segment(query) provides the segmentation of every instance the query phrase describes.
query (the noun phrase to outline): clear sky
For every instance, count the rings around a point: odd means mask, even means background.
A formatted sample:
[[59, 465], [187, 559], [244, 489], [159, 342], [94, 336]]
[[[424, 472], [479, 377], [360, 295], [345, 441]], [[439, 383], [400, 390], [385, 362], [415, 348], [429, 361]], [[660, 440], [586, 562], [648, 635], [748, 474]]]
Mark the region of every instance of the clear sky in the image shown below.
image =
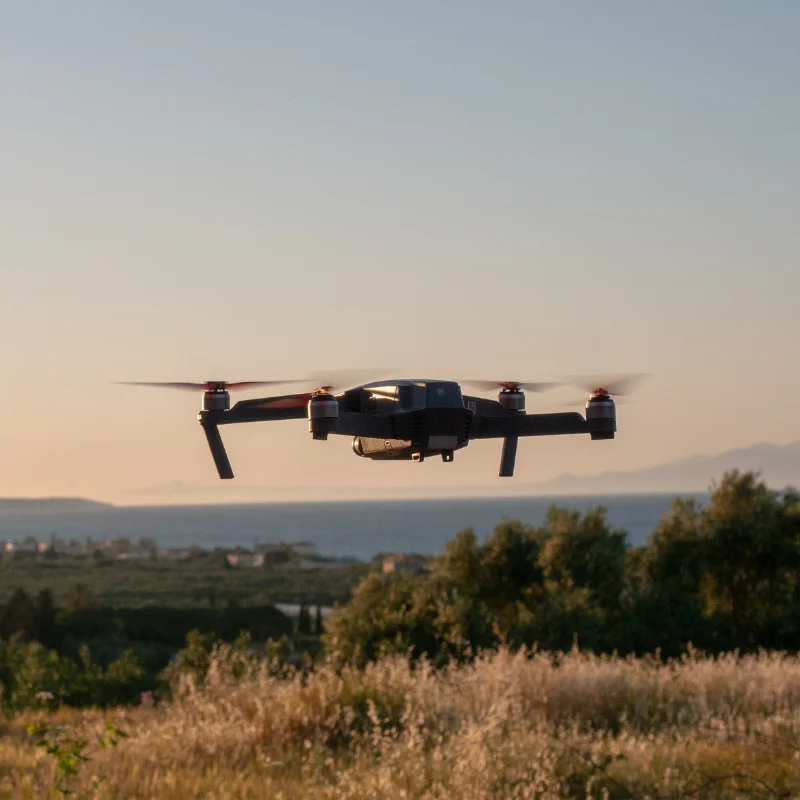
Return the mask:
[[[762, 441], [783, 443], [799, 439], [798, 396], [800, 261], [800, 4], [793, 2], [370, 2], [7, 2], [0, 4], [0, 332], [6, 384], [0, 433], [0, 495], [79, 494], [134, 502], [149, 495], [130, 492], [169, 483], [212, 484], [215, 472], [195, 418], [198, 397], [110, 385], [113, 380], [256, 379], [299, 376], [328, 368], [387, 366], [410, 376], [544, 380], [572, 373], [647, 371], [655, 375], [630, 406], [621, 407], [617, 441], [597, 444], [578, 436], [522, 442], [516, 479], [521, 485], [561, 474], [643, 466]], [[303, 421], [225, 430], [239, 486], [271, 486], [277, 498], [303, 489], [323, 495], [356, 488], [449, 491], [497, 484], [499, 442], [473, 444], [450, 464], [377, 464], [354, 457], [345, 438], [312, 443]], [[528, 401], [547, 410], [581, 393], [563, 391]]]

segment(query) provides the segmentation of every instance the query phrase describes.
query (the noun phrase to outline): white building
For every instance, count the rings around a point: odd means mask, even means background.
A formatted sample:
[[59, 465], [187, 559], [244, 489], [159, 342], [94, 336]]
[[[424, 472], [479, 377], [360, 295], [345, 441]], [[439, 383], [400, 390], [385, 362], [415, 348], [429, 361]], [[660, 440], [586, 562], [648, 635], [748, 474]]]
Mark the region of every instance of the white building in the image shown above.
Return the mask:
[[226, 555], [226, 559], [229, 565], [233, 567], [262, 567], [264, 563], [264, 554], [238, 553], [230, 553]]

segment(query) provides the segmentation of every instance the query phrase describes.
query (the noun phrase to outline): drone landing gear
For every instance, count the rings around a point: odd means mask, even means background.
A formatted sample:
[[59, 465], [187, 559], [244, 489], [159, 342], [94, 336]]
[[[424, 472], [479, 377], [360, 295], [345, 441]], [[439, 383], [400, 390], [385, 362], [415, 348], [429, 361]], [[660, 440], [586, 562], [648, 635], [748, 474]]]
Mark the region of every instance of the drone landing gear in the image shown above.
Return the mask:
[[503, 439], [503, 447], [499, 475], [501, 477], [512, 477], [514, 473], [518, 441], [518, 437], [514, 436]]
[[211, 424], [203, 424], [203, 428], [216, 468], [221, 479], [233, 479], [234, 475], [217, 425]]
[[454, 461], [454, 451], [446, 451], [441, 454], [442, 461], [446, 463], [450, 463]]

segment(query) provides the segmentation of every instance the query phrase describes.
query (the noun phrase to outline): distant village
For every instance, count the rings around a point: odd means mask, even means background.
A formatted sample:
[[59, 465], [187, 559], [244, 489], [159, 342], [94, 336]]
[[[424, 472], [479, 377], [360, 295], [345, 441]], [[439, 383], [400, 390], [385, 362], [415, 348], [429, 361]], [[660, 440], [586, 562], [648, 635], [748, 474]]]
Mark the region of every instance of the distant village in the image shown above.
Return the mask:
[[[127, 538], [107, 538], [99, 541], [88, 537], [83, 541], [62, 538], [54, 534], [47, 541], [28, 536], [20, 541], [0, 541], [0, 555], [4, 558], [12, 558], [16, 555], [54, 559], [93, 559], [97, 561], [189, 561], [224, 555], [226, 565], [232, 568], [255, 568], [269, 566], [290, 566], [295, 569], [338, 568], [358, 563], [357, 559], [350, 557], [331, 557], [320, 555], [312, 542], [254, 542], [252, 548], [237, 546], [230, 548], [216, 547], [208, 549], [195, 544], [187, 547], [161, 546], [153, 538], [145, 537], [133, 542]], [[376, 566], [385, 573], [421, 573], [426, 569], [427, 557], [413, 553], [391, 553], [378, 556]]]

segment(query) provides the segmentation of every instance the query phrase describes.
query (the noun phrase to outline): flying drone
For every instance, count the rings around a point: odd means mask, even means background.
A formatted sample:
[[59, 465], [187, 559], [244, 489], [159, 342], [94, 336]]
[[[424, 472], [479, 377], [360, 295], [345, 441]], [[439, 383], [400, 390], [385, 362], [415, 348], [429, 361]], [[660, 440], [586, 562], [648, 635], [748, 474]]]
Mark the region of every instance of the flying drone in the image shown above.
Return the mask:
[[377, 461], [419, 461], [438, 456], [445, 462], [453, 462], [455, 452], [477, 439], [502, 439], [499, 477], [513, 477], [519, 437], [577, 434], [589, 435], [592, 440], [613, 440], [616, 430], [616, 405], [611, 395], [626, 395], [641, 376], [627, 376], [608, 382], [577, 380], [570, 381], [589, 392], [584, 415], [578, 412], [526, 413], [525, 392], [540, 392], [559, 384], [509, 381], [462, 381], [480, 391], [500, 390], [496, 400], [465, 394], [458, 382], [445, 380], [389, 380], [364, 384], [343, 390], [331, 385], [321, 385], [309, 392], [243, 400], [231, 406], [230, 391], [296, 383], [304, 381], [269, 381], [182, 383], [134, 382], [125, 385], [151, 386], [202, 392], [202, 402], [198, 417], [220, 478], [231, 480], [234, 476], [219, 430], [221, 425], [303, 419], [308, 419], [308, 430], [314, 440], [327, 440], [331, 434], [351, 437], [355, 455]]

